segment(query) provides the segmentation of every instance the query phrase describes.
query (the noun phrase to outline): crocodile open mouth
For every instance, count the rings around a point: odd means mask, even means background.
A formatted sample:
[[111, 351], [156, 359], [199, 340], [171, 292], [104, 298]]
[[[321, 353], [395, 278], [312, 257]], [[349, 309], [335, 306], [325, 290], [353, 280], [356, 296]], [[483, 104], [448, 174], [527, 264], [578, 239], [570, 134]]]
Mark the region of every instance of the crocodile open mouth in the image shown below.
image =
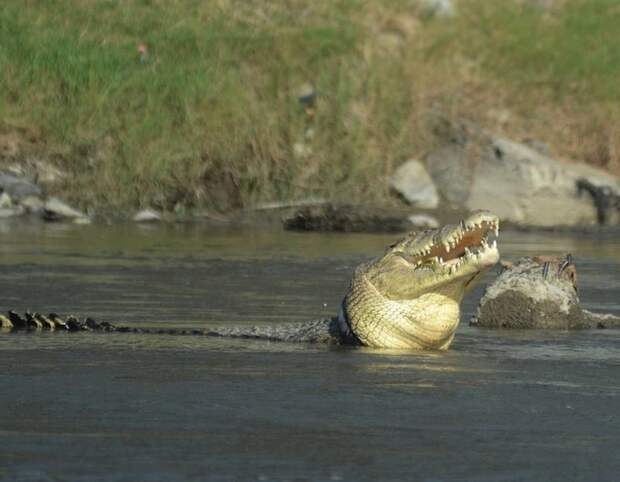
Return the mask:
[[499, 219], [494, 215], [485, 212], [475, 214], [463, 221], [458, 225], [446, 228], [435, 235], [425, 247], [414, 253], [410, 260], [417, 268], [429, 268], [433, 269], [442, 268], [452, 274], [464, 265], [474, 263], [479, 266], [486, 266], [495, 264], [498, 260], [497, 239], [499, 235]]

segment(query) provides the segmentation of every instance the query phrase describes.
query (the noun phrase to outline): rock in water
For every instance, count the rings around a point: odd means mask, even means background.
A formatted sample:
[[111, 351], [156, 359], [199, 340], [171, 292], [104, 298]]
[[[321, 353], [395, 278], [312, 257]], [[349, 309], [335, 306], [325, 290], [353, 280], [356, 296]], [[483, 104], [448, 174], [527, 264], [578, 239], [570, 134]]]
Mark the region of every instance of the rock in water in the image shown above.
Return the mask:
[[471, 325], [488, 328], [535, 329], [570, 329], [620, 327], [620, 317], [610, 314], [598, 314], [582, 309], [577, 291], [577, 271], [570, 254], [563, 258], [547, 257], [522, 258], [514, 263], [504, 263], [504, 270], [497, 279], [489, 285], [479, 303], [476, 315], [471, 321]]

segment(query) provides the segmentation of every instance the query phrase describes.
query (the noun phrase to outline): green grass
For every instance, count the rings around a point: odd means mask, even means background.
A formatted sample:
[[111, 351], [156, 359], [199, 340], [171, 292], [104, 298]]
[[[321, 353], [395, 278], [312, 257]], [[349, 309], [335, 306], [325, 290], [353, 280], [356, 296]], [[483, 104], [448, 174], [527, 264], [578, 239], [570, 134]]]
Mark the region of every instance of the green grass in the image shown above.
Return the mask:
[[[209, 2], [186, 0], [83, 0], [4, 0], [0, 15], [0, 132], [26, 128], [39, 134], [47, 156], [70, 175], [56, 190], [81, 206], [121, 210], [141, 206], [228, 209], [266, 201], [315, 196], [366, 202], [385, 202], [390, 198], [386, 180], [398, 164], [443, 142], [434, 126], [438, 109], [448, 120], [468, 119], [495, 128], [487, 112], [500, 108], [516, 112], [516, 121], [506, 129], [518, 135], [535, 128], [534, 136], [565, 147], [561, 153], [614, 168], [618, 162], [613, 146], [603, 153], [600, 144], [615, 136], [613, 130], [594, 143], [574, 141], [586, 136], [588, 127], [619, 115], [610, 106], [618, 101], [617, 81], [620, 68], [620, 10], [612, 0], [570, 1], [548, 14], [510, 2], [462, 1], [459, 14], [452, 19], [428, 18], [411, 1], [332, 0], [271, 2], [240, 0]], [[313, 116], [297, 102], [297, 91], [305, 82], [314, 85], [320, 96]], [[566, 108], [572, 111], [568, 130], [537, 130]], [[147, 62], [140, 62], [136, 46], [143, 42], [150, 48]], [[308, 152], [299, 156], [300, 143]]]
[[[620, 4], [614, 0], [574, 0], [565, 3], [563, 7], [543, 16], [539, 9], [510, 2], [475, 2], [475, 7], [468, 11], [445, 29], [443, 40], [452, 47], [458, 44], [460, 53], [479, 62], [485, 71], [507, 81], [518, 84], [525, 90], [546, 86], [551, 89], [558, 99], [568, 96], [586, 102], [596, 100], [614, 102], [620, 98], [617, 80], [620, 73], [620, 29]], [[466, 43], [462, 41], [468, 31]]]

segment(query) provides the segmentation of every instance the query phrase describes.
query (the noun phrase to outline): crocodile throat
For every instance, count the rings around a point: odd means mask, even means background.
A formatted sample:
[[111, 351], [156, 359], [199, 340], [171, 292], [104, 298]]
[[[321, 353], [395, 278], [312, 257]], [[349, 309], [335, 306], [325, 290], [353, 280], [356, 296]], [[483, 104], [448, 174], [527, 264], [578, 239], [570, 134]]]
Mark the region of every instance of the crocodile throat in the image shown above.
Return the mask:
[[351, 331], [362, 344], [375, 347], [427, 349], [447, 349], [451, 342], [460, 319], [459, 305], [466, 290], [470, 288], [484, 270], [495, 264], [499, 259], [496, 239], [499, 233], [499, 219], [494, 215], [484, 210], [473, 214], [459, 223], [438, 229], [412, 233], [390, 247], [382, 257], [358, 267], [343, 302], [343, 317]]

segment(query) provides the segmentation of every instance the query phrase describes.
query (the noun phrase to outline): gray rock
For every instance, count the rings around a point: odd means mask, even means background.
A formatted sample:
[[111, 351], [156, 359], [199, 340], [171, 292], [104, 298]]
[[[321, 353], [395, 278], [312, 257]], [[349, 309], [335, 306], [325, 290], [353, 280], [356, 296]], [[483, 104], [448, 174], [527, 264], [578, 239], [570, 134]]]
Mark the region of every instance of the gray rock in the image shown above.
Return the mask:
[[538, 139], [531, 138], [523, 139], [523, 143], [535, 151], [541, 154], [549, 157], [553, 156], [552, 150], [548, 144]]
[[18, 216], [23, 215], [25, 211], [23, 207], [19, 206], [15, 206], [13, 207], [8, 207], [0, 208], [0, 219], [2, 219], [14, 217]]
[[11, 198], [6, 192], [2, 192], [0, 195], [0, 209], [2, 209], [11, 208], [13, 203], [12, 202]]
[[317, 93], [314, 87], [309, 83], [303, 83], [297, 90], [296, 95], [298, 100], [302, 105], [306, 106], [310, 106], [314, 105], [315, 101], [316, 101]]
[[481, 157], [474, 171], [474, 179], [466, 206], [470, 210], [485, 208], [491, 209], [502, 219], [522, 224], [537, 226], [546, 226], [592, 224], [596, 222], [597, 214], [592, 201], [585, 196], [577, 196], [576, 181], [580, 178], [585, 178], [615, 186], [619, 186], [618, 180], [605, 172], [588, 166], [569, 163], [553, 159], [538, 152], [525, 145], [502, 138], [494, 138], [483, 148]]
[[44, 201], [40, 198], [36, 196], [27, 196], [20, 201], [20, 206], [24, 207], [27, 212], [35, 214], [41, 213], [44, 207]]
[[44, 219], [51, 221], [64, 220], [79, 220], [78, 223], [90, 219], [85, 214], [78, 210], [71, 207], [57, 198], [51, 197], [44, 203], [43, 212]]
[[398, 192], [411, 204], [419, 208], [432, 209], [436, 208], [439, 204], [439, 196], [435, 184], [422, 163], [416, 160], [409, 160], [400, 166], [393, 175], [390, 182], [392, 188]]
[[419, 228], [432, 228], [434, 229], [439, 227], [440, 225], [439, 221], [433, 216], [425, 214], [414, 214], [408, 217], [409, 221], [413, 224], [414, 227]]
[[0, 190], [7, 193], [13, 201], [19, 202], [22, 199], [29, 196], [41, 196], [42, 193], [40, 188], [35, 184], [25, 178], [15, 176], [11, 174], [0, 174]]
[[616, 225], [620, 224], [620, 195], [617, 187], [601, 184], [596, 184], [585, 178], [581, 178], [577, 180], [576, 187], [579, 195], [585, 195], [590, 197], [597, 211], [597, 220], [599, 224], [612, 224]]
[[425, 163], [428, 170], [437, 187], [441, 197], [454, 206], [462, 207], [469, 197], [470, 192], [473, 181], [473, 174], [476, 161], [472, 157], [468, 155], [466, 142], [452, 142], [430, 153], [425, 158]]
[[157, 211], [150, 209], [144, 209], [135, 214], [133, 218], [132, 218], [134, 222], [157, 222], [162, 220], [161, 215]]

